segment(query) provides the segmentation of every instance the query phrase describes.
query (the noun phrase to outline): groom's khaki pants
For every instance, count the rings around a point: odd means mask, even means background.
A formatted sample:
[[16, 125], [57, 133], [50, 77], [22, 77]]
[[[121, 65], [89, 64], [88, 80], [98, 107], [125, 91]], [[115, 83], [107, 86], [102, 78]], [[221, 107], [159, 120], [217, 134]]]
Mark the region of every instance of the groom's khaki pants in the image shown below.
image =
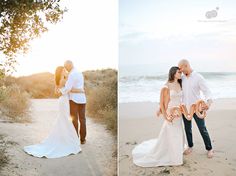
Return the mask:
[[80, 139], [81, 141], [85, 141], [86, 135], [86, 119], [85, 114], [86, 104], [78, 104], [71, 100], [70, 101], [70, 113], [74, 127], [75, 127], [77, 133], [78, 135], [78, 118], [80, 122]]

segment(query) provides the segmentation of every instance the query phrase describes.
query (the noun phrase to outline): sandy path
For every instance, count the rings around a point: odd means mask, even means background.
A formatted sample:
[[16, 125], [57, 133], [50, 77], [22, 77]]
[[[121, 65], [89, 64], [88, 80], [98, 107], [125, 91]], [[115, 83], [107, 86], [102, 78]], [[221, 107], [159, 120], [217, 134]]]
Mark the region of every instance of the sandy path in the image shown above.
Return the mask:
[[32, 123], [25, 124], [13, 123], [0, 123], [0, 133], [6, 135], [6, 140], [17, 142], [19, 144], [8, 148], [7, 151], [10, 158], [10, 162], [7, 167], [4, 168], [1, 174], [15, 176], [37, 176], [41, 175], [54, 176], [54, 175], [61, 176], [72, 176], [77, 175], [81, 176], [114, 175], [116, 167], [116, 158], [112, 157], [116, 145], [114, 137], [101, 125], [88, 118], [87, 119], [87, 126], [88, 130], [87, 143], [82, 146], [82, 153], [57, 159], [36, 158], [28, 155], [22, 150], [23, 146], [37, 143], [47, 136], [54, 123], [57, 116], [57, 106], [58, 108], [57, 100], [53, 99], [34, 100], [32, 102]]
[[130, 103], [120, 104], [119, 136], [119, 172], [121, 176], [134, 175], [145, 176], [157, 175], [164, 176], [162, 175], [179, 176], [197, 176], [201, 175], [212, 176], [232, 176], [236, 175], [236, 140], [235, 136], [236, 132], [236, 107], [235, 109], [236, 99], [221, 99], [215, 101], [210, 110], [206, 119], [206, 123], [212, 142], [213, 148], [215, 151], [215, 156], [211, 159], [206, 158], [206, 153], [203, 141], [197, 128], [195, 121], [193, 121], [193, 130], [194, 150], [192, 154], [184, 157], [184, 163], [182, 166], [172, 167], [141, 168], [134, 165], [132, 161], [132, 157], [131, 152], [135, 145], [149, 139], [158, 137], [160, 129], [163, 123], [163, 119], [159, 119], [155, 117], [156, 103]]

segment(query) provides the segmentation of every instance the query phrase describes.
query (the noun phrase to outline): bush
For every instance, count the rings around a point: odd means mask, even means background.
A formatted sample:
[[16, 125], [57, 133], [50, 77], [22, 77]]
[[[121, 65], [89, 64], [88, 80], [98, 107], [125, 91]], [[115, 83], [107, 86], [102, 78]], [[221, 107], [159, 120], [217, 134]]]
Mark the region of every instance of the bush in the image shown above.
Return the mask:
[[[88, 98], [87, 105], [87, 109], [88, 115], [94, 118], [102, 120], [106, 125], [108, 129], [112, 131], [115, 135], [117, 132], [117, 72], [114, 70], [109, 70], [111, 69], [107, 70], [97, 71], [92, 75], [87, 75], [87, 79], [94, 83], [93, 85], [90, 85], [90, 87], [86, 86], [87, 100]], [[95, 81], [90, 79], [91, 78], [95, 79]], [[96, 76], [93, 75], [96, 74]]]
[[6, 150], [7, 147], [5, 142], [4, 137], [1, 133], [0, 136], [0, 173], [1, 175], [2, 168], [9, 163], [9, 157], [5, 154], [7, 153]]
[[55, 98], [56, 96], [54, 93], [55, 88], [54, 81], [54, 75], [50, 73], [38, 73], [40, 74], [35, 74], [28, 76], [20, 77], [16, 79], [16, 83], [24, 90], [31, 95], [32, 98], [40, 99], [43, 98]]
[[16, 121], [27, 120], [24, 118], [28, 115], [30, 103], [29, 99], [29, 95], [24, 91], [21, 90], [20, 87], [14, 84], [8, 87], [2, 87], [0, 90], [1, 99], [0, 102], [0, 109], [4, 115], [5, 115]]
[[1, 102], [6, 99], [6, 87], [5, 86], [1, 86], [0, 89], [0, 102]]

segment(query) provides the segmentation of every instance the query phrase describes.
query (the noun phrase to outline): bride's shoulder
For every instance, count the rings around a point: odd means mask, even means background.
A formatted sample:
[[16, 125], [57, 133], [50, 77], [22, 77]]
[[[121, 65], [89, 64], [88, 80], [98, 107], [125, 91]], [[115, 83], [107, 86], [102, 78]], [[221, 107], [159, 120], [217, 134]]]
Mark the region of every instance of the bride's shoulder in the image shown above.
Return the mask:
[[169, 87], [167, 82], [166, 84], [165, 84], [162, 86], [161, 91], [163, 93], [168, 93], [169, 91]]
[[168, 82], [166, 83], [162, 86], [162, 89], [169, 89], [169, 83]]

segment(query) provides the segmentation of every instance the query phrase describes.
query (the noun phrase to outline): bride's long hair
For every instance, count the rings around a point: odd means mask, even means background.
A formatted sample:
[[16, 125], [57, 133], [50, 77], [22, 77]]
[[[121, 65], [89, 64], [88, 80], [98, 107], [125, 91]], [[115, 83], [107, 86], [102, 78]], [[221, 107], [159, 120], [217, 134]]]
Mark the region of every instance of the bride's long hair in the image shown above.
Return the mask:
[[[169, 71], [168, 82], [173, 82], [175, 79], [175, 74], [176, 74], [179, 69], [180, 71], [179, 67], [175, 66], [171, 67]], [[181, 89], [182, 87], [182, 79], [178, 79], [178, 84], [179, 82]]]
[[56, 68], [55, 75], [55, 82], [57, 88], [60, 84], [60, 82], [62, 74], [64, 67], [63, 66], [59, 66]]

